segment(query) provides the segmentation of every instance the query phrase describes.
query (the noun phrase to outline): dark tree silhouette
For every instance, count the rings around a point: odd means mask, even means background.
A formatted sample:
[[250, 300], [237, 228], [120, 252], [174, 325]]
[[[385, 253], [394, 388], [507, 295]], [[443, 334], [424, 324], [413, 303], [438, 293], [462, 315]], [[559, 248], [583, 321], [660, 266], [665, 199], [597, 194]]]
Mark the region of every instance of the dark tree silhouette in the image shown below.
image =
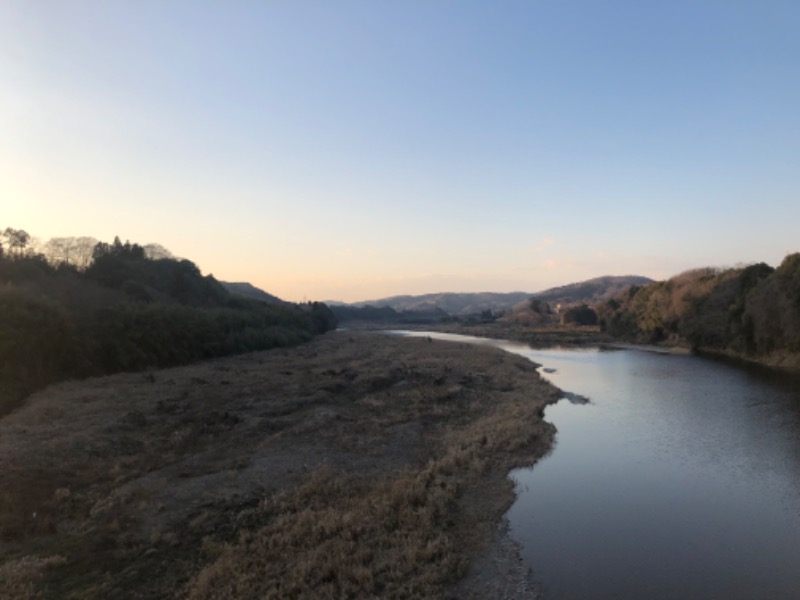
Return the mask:
[[8, 248], [9, 254], [14, 254], [18, 255], [23, 253], [30, 239], [30, 235], [24, 230], [7, 227], [3, 232], [3, 236], [5, 244]]

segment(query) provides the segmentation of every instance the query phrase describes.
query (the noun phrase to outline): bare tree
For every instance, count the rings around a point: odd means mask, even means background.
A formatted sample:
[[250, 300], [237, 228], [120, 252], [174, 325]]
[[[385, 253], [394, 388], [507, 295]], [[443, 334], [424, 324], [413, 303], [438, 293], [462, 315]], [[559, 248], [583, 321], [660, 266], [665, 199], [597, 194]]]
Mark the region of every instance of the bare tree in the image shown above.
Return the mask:
[[9, 254], [16, 255], [20, 255], [24, 253], [27, 245], [30, 240], [30, 235], [24, 230], [7, 227], [2, 234], [5, 248], [8, 250]]
[[146, 258], [153, 260], [174, 258], [174, 255], [162, 245], [155, 243], [151, 243], [144, 246], [144, 250]]
[[48, 261], [52, 264], [67, 264], [72, 265], [80, 269], [86, 269], [91, 263], [93, 250], [98, 241], [94, 238], [90, 237], [59, 237], [52, 238], [43, 246], [43, 251]]
[[43, 252], [48, 262], [55, 265], [68, 262], [69, 251], [68, 238], [52, 238], [44, 244]]
[[98, 242], [97, 238], [82, 236], [84, 237], [75, 238], [73, 250], [71, 254], [74, 266], [82, 270], [88, 268], [92, 262], [93, 252], [94, 248]]

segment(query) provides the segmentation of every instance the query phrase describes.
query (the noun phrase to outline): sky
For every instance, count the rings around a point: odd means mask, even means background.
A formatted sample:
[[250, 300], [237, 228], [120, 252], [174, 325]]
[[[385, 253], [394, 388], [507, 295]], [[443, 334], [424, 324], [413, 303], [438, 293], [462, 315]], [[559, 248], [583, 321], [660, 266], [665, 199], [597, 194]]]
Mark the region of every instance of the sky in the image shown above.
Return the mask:
[[4, 0], [0, 4], [0, 228], [19, 227], [39, 239], [78, 235], [161, 244], [222, 281], [247, 281], [287, 300], [364, 300], [392, 295], [453, 291], [536, 291], [601, 275], [637, 274], [662, 279], [690, 268], [766, 261], [774, 266], [800, 246], [800, 4], [794, 0], [670, 0], [386, 1]]

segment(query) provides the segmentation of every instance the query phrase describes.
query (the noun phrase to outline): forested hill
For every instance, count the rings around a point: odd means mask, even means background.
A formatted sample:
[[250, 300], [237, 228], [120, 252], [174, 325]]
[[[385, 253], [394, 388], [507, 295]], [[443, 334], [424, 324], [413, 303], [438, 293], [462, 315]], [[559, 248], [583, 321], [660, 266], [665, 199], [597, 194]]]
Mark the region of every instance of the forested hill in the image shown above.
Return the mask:
[[776, 362], [795, 362], [800, 353], [800, 253], [789, 254], [777, 269], [763, 263], [723, 270], [708, 268], [687, 271], [668, 280], [630, 289], [627, 293], [601, 304], [597, 309], [601, 324], [612, 335], [638, 342], [684, 342], [696, 349], [714, 351], [754, 358], [773, 356]]
[[59, 249], [69, 240], [76, 240], [75, 252], [48, 256], [28, 248], [28, 233], [8, 227], [2, 234], [0, 246], [0, 414], [8, 411], [32, 391], [63, 379], [178, 365], [206, 358], [300, 343], [336, 326], [335, 317], [327, 306], [319, 302], [300, 305], [267, 303], [232, 295], [211, 275], [203, 276], [194, 262], [174, 258], [149, 258], [145, 247], [116, 239], [113, 243], [96, 242], [89, 256], [78, 242], [89, 238], [59, 238]]
[[616, 296], [633, 285], [640, 286], [654, 282], [650, 278], [632, 275], [622, 276], [604, 276], [553, 288], [533, 294], [533, 298], [541, 302], [568, 304], [584, 303], [590, 305], [595, 305]]

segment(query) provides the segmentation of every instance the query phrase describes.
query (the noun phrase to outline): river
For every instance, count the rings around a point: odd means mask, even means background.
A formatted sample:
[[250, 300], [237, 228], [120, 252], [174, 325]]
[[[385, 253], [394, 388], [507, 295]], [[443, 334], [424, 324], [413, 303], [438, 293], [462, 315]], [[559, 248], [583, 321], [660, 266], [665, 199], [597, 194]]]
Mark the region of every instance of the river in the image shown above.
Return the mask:
[[546, 409], [545, 417], [559, 429], [553, 451], [532, 468], [513, 471], [519, 497], [508, 513], [512, 537], [522, 544], [522, 556], [550, 600], [635, 599], [747, 599], [795, 600], [800, 598], [800, 378], [693, 356], [662, 354], [632, 350], [534, 350], [517, 343], [464, 338], [445, 334], [424, 333], [432, 337], [493, 344], [542, 364], [543, 375], [564, 391], [589, 398], [588, 405], [562, 401]]

